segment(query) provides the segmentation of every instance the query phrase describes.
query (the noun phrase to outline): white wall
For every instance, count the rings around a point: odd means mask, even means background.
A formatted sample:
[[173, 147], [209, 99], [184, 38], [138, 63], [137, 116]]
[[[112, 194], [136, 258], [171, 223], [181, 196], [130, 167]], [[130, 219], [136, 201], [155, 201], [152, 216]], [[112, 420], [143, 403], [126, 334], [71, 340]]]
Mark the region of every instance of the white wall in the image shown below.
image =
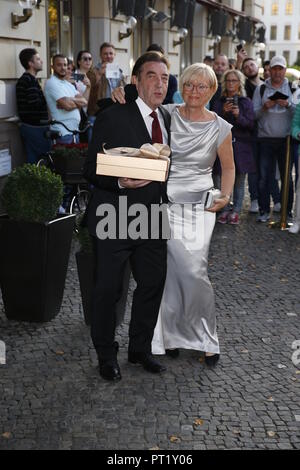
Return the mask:
[[[263, 20], [265, 23], [267, 28], [266, 35], [267, 40], [266, 55], [266, 59], [268, 59], [270, 51], [274, 51], [278, 54], [282, 55], [284, 51], [290, 51], [290, 57], [289, 64], [292, 65], [297, 59], [297, 53], [300, 49], [300, 41], [298, 38], [298, 31], [300, 24], [300, 0], [293, 0], [293, 15], [286, 15], [285, 10], [286, 0], [278, 0], [279, 11], [278, 15], [271, 15], [271, 7], [274, 0], [264, 0], [264, 11]], [[291, 40], [284, 40], [284, 29], [285, 25], [291, 25]], [[270, 40], [270, 30], [272, 25], [277, 25], [277, 40]]]

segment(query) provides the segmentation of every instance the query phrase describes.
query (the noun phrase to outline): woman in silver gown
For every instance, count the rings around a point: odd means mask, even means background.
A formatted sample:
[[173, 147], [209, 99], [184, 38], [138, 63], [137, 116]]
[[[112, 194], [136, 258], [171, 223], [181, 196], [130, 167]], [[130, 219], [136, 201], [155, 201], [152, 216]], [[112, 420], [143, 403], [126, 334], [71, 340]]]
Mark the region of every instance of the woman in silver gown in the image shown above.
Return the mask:
[[[172, 237], [168, 241], [167, 274], [161, 307], [152, 343], [152, 354], [168, 354], [175, 357], [179, 354], [178, 348], [197, 350], [205, 352], [205, 360], [208, 365], [215, 365], [219, 357], [220, 350], [216, 329], [216, 319], [214, 293], [207, 272], [208, 255], [210, 242], [215, 223], [215, 214], [228, 204], [233, 187], [235, 171], [232, 146], [231, 125], [216, 114], [207, 110], [205, 106], [217, 90], [218, 85], [215, 73], [208, 65], [197, 63], [187, 67], [180, 80], [180, 90], [184, 101], [183, 105], [164, 105], [171, 115], [171, 148], [172, 152], [170, 172], [167, 184], [167, 192], [169, 201], [168, 213]], [[218, 153], [222, 169], [221, 188], [221, 197], [215, 201], [210, 209], [204, 210], [203, 202], [208, 191], [213, 188], [212, 169]], [[114, 101], [125, 102], [123, 89], [115, 89], [113, 96]]]
[[[220, 351], [217, 333], [214, 294], [207, 272], [208, 252], [215, 221], [215, 213], [224, 207], [229, 201], [234, 182], [234, 163], [232, 149], [231, 125], [214, 113], [207, 110], [205, 106], [217, 89], [217, 79], [211, 68], [202, 63], [190, 65], [183, 73], [180, 86], [184, 102], [182, 106], [170, 105], [165, 106], [171, 114], [171, 139], [172, 161], [167, 186], [169, 203], [168, 212], [171, 230], [171, 238], [168, 242], [167, 275], [160, 312], [152, 343], [152, 354], [169, 354], [175, 358], [178, 354], [178, 348], [197, 350], [205, 352], [205, 362], [209, 365], [214, 365], [218, 360]], [[210, 210], [204, 210], [203, 200], [209, 190], [213, 188], [212, 169], [218, 152], [222, 168], [221, 195]]]

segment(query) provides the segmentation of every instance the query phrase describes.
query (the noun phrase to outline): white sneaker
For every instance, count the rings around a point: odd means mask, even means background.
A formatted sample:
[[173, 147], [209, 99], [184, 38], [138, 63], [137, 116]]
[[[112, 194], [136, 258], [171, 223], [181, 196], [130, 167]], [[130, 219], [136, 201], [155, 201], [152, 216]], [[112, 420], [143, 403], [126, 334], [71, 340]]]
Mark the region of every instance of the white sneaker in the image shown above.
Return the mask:
[[279, 202], [275, 204], [274, 204], [273, 208], [273, 212], [279, 213], [281, 210], [281, 203]]
[[249, 210], [250, 213], [257, 213], [259, 212], [259, 208], [258, 201], [257, 199], [253, 200], [252, 199], [251, 204]]
[[292, 226], [289, 229], [289, 233], [296, 234], [298, 233], [300, 229], [300, 225], [298, 223], [294, 222]]
[[270, 214], [268, 213], [264, 213], [262, 214], [259, 216], [258, 216], [256, 220], [258, 221], [256, 222], [260, 222], [264, 223], [267, 222], [270, 218]]

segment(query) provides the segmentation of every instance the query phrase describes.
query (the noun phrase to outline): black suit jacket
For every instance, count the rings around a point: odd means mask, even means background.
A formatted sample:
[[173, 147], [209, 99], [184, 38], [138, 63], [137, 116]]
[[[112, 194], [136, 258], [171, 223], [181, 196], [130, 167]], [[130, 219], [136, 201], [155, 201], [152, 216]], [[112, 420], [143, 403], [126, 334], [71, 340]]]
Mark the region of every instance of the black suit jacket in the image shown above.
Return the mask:
[[[118, 208], [119, 196], [123, 195], [127, 196], [128, 208], [131, 204], [140, 203], [147, 205], [156, 204], [167, 201], [166, 190], [166, 183], [153, 182], [142, 188], [134, 189], [120, 189], [118, 185], [118, 178], [99, 175], [96, 175], [96, 169], [97, 153], [102, 151], [103, 143], [107, 149], [121, 146], [125, 146], [138, 148], [145, 143], [152, 143], [150, 136], [138, 107], [134, 101], [123, 105], [116, 104], [99, 113], [94, 125], [92, 141], [89, 146], [89, 151], [87, 160], [84, 169], [84, 176], [94, 187], [88, 208], [87, 215], [87, 223], [91, 234], [95, 235], [96, 224], [100, 220], [96, 216], [97, 207], [101, 204], [105, 203], [109, 203]], [[164, 109], [159, 107], [159, 111], [162, 113], [170, 142], [170, 114]]]

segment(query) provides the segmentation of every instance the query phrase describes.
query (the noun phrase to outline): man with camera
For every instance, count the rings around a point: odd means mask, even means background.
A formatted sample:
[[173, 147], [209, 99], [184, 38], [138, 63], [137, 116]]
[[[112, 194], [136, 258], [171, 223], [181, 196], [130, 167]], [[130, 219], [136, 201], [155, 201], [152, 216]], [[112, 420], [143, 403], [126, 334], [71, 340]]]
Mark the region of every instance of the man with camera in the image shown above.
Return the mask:
[[92, 71], [87, 74], [91, 82], [91, 92], [88, 107], [88, 113], [90, 116], [94, 116], [99, 112], [98, 101], [104, 98], [111, 98], [111, 93], [115, 88], [126, 85], [125, 78], [121, 69], [114, 62], [116, 53], [115, 52], [115, 48], [112, 44], [105, 42], [100, 46], [100, 58], [101, 60]]
[[[87, 101], [83, 96], [79, 94], [76, 88], [66, 79], [67, 67], [67, 59], [64, 55], [58, 54], [53, 57], [52, 66], [53, 64], [53, 76], [46, 82], [45, 89], [45, 96], [50, 113], [51, 119], [63, 122], [70, 130], [78, 130], [81, 118], [80, 111], [81, 108], [87, 105]], [[59, 132], [62, 135], [57, 139], [57, 143], [63, 143], [68, 144], [73, 142], [73, 134], [69, 133], [61, 124], [54, 124], [51, 129]]]
[[[258, 124], [258, 140], [260, 144], [260, 177], [259, 186], [261, 198], [261, 213], [257, 220], [260, 222], [267, 222], [270, 217], [270, 199], [271, 185], [275, 176], [277, 160], [282, 183], [284, 181], [286, 153], [286, 138], [290, 134], [291, 124], [295, 108], [295, 105], [292, 100], [292, 93], [287, 78], [285, 78], [286, 70], [286, 59], [282, 56], [275, 56], [271, 59], [270, 66], [271, 77], [265, 81], [265, 83], [256, 88], [253, 99], [254, 110], [256, 119]], [[293, 188], [291, 172], [290, 170], [289, 178], [288, 215], [291, 216], [293, 201]]]

